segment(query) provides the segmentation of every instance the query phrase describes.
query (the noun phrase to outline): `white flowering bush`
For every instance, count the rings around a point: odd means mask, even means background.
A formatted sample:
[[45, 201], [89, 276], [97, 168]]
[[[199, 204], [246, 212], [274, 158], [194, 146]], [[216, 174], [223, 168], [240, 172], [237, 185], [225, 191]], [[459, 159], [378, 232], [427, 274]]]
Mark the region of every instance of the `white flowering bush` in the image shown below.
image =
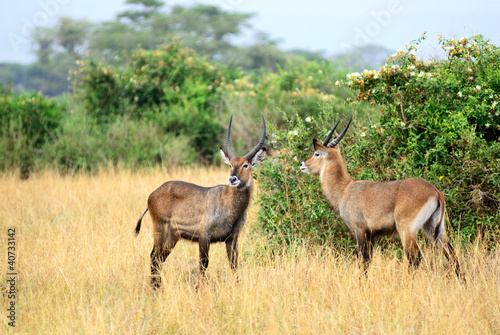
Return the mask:
[[473, 238], [479, 234], [498, 237], [500, 230], [500, 105], [500, 49], [478, 34], [469, 38], [449, 39], [438, 36], [439, 41], [445, 52], [446, 58], [427, 62], [416, 57], [416, 52], [425, 36], [391, 56], [379, 71], [367, 71], [348, 75], [343, 84], [354, 90], [353, 96], [348, 101], [352, 103], [368, 102], [381, 108], [383, 115], [379, 122], [368, 128], [362, 141], [358, 141], [353, 151], [352, 169], [358, 169], [362, 178], [378, 180], [388, 180], [406, 177], [420, 177], [428, 180], [446, 193], [450, 224], [463, 235]]
[[425, 110], [445, 115], [449, 112], [461, 113], [467, 118], [467, 122], [475, 126], [476, 133], [488, 141], [500, 141], [500, 108], [498, 104], [500, 100], [500, 49], [486, 40], [480, 35], [475, 35], [470, 38], [462, 37], [458, 39], [446, 39], [439, 35], [438, 39], [445, 53], [447, 58], [443, 60], [426, 62], [416, 57], [416, 52], [425, 36], [403, 50], [391, 55], [386, 64], [377, 71], [374, 70], [348, 74], [344, 84], [355, 90], [356, 94], [348, 101], [367, 101], [375, 105], [385, 104], [399, 107], [393, 113], [399, 115], [405, 124], [410, 124], [413, 115], [420, 117], [421, 111]]

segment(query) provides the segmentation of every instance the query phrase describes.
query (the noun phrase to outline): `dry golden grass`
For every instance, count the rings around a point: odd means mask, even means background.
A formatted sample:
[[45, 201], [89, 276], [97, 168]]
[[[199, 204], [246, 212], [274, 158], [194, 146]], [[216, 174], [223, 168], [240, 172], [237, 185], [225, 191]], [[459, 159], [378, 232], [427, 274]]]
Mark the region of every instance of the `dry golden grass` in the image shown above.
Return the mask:
[[[327, 248], [298, 248], [293, 251], [279, 252], [274, 256], [263, 248], [265, 240], [251, 231], [256, 219], [256, 205], [252, 206], [239, 246], [240, 254], [239, 283], [233, 277], [226, 257], [224, 244], [212, 245], [206, 282], [197, 291], [198, 249], [196, 244], [184, 241], [179, 242], [162, 269], [163, 290], [154, 293], [149, 287], [149, 254], [152, 248], [151, 221], [147, 214], [139, 238], [133, 238], [133, 229], [146, 204], [147, 196], [165, 180], [180, 179], [208, 186], [225, 183], [228, 175], [227, 168], [190, 168], [165, 172], [160, 170], [137, 173], [126, 171], [107, 171], [94, 176], [82, 175], [62, 177], [53, 172], [40, 173], [23, 182], [14, 175], [0, 175], [0, 217], [2, 254], [6, 255], [7, 228], [15, 227], [19, 269], [16, 332], [39, 334], [189, 334], [193, 333], [210, 334], [332, 334], [336, 333], [359, 334], [496, 334], [500, 333], [500, 254], [489, 254], [477, 245], [458, 250], [468, 281], [466, 286], [449, 273], [446, 261], [431, 249], [423, 251], [427, 260], [415, 273], [408, 273], [405, 260], [377, 251], [368, 275], [362, 276], [353, 256]], [[14, 332], [7, 326], [6, 309], [2, 308], [2, 332]], [[7, 261], [4, 255], [3, 278], [7, 272]]]

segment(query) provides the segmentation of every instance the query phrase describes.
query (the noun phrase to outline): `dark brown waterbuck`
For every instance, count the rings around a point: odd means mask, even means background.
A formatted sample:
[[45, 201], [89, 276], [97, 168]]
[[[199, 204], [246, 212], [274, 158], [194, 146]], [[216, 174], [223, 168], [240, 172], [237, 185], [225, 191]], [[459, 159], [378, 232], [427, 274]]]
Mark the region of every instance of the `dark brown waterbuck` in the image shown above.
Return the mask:
[[376, 238], [380, 236], [399, 234], [406, 254], [410, 264], [416, 267], [420, 263], [421, 255], [416, 239], [419, 232], [422, 228], [432, 242], [443, 250], [446, 257], [453, 265], [457, 276], [461, 276], [460, 266], [453, 248], [447, 236], [444, 223], [445, 203], [444, 194], [426, 180], [411, 178], [386, 182], [379, 182], [359, 180], [353, 180], [348, 173], [340, 153], [338, 145], [345, 134], [351, 122], [352, 116], [347, 125], [338, 137], [329, 142], [339, 122], [332, 129], [323, 143], [313, 139], [314, 152], [311, 156], [301, 163], [300, 168], [303, 172], [319, 176], [322, 189], [329, 203], [340, 216], [350, 231], [354, 239], [358, 256], [363, 262], [366, 268], [371, 258], [373, 245]]
[[231, 149], [230, 136], [232, 118], [231, 116], [226, 137], [226, 153], [220, 148], [223, 161], [230, 166], [231, 171], [227, 185], [220, 185], [212, 187], [204, 187], [182, 181], [170, 181], [165, 183], [149, 195], [147, 207], [139, 220], [135, 229], [135, 235], [139, 233], [142, 219], [149, 209], [153, 225], [154, 246], [151, 255], [151, 284], [157, 289], [160, 285], [159, 268], [174, 248], [180, 238], [199, 243], [200, 273], [202, 276], [209, 265], [209, 248], [211, 243], [218, 242], [225, 242], [231, 268], [235, 270], [237, 266], [238, 253], [237, 244], [239, 234], [245, 222], [247, 209], [250, 202], [252, 190], [252, 167], [262, 162], [266, 155], [266, 150], [263, 146], [266, 135], [266, 124], [263, 116], [263, 132], [259, 143], [247, 154], [240, 158], [236, 157]]

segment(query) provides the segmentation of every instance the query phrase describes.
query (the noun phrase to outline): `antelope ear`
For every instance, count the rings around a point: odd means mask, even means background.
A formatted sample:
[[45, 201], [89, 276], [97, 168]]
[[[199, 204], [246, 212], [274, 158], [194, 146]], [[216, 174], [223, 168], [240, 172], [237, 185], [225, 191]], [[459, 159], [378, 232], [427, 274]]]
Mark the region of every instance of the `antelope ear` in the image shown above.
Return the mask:
[[255, 155], [253, 158], [251, 163], [252, 167], [260, 163], [265, 159], [267, 150], [265, 148], [261, 148]]
[[222, 148], [219, 148], [222, 159], [224, 162], [225, 163], [231, 167], [231, 165], [230, 160], [228, 156], [224, 151]]
[[313, 145], [316, 152], [320, 152], [322, 155], [326, 156], [328, 155], [328, 151], [326, 147], [320, 142], [315, 139], [313, 141]]

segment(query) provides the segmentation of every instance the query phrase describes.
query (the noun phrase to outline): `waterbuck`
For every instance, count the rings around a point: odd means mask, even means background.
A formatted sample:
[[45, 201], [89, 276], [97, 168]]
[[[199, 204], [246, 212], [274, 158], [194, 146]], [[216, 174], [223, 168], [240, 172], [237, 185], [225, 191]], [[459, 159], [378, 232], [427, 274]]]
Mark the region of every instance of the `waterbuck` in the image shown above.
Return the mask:
[[358, 258], [362, 260], [366, 272], [372, 253], [373, 243], [377, 237], [399, 234], [407, 257], [411, 265], [417, 267], [421, 259], [421, 255], [416, 239], [419, 232], [422, 228], [431, 241], [442, 249], [447, 259], [454, 265], [457, 276], [461, 276], [460, 267], [453, 248], [447, 237], [444, 221], [445, 205], [444, 194], [426, 180], [411, 178], [386, 182], [378, 182], [352, 179], [347, 171], [339, 150], [338, 145], [345, 134], [351, 122], [352, 116], [343, 131], [333, 141], [329, 142], [339, 122], [332, 129], [323, 143], [313, 139], [314, 153], [299, 165], [303, 172], [319, 176], [322, 189], [330, 205], [340, 216], [348, 228], [354, 239]]
[[250, 201], [252, 189], [252, 167], [262, 162], [266, 155], [266, 150], [263, 146], [266, 135], [266, 124], [263, 116], [263, 132], [260, 141], [251, 151], [241, 158], [236, 158], [231, 149], [230, 136], [232, 118], [231, 116], [226, 137], [226, 153], [220, 147], [220, 151], [223, 161], [230, 166], [231, 171], [227, 185], [220, 185], [212, 187], [204, 187], [181, 181], [168, 181], [151, 193], [148, 199], [147, 207], [140, 218], [135, 229], [136, 237], [140, 230], [142, 220], [145, 214], [149, 210], [153, 225], [154, 246], [151, 255], [151, 282], [154, 288], [158, 288], [160, 284], [159, 268], [166, 259], [180, 238], [199, 243], [200, 267], [200, 273], [202, 277], [209, 264], [209, 248], [211, 243], [218, 242], [225, 242], [228, 258], [232, 269], [236, 271], [238, 254], [237, 245], [238, 237], [246, 219], [246, 212]]

